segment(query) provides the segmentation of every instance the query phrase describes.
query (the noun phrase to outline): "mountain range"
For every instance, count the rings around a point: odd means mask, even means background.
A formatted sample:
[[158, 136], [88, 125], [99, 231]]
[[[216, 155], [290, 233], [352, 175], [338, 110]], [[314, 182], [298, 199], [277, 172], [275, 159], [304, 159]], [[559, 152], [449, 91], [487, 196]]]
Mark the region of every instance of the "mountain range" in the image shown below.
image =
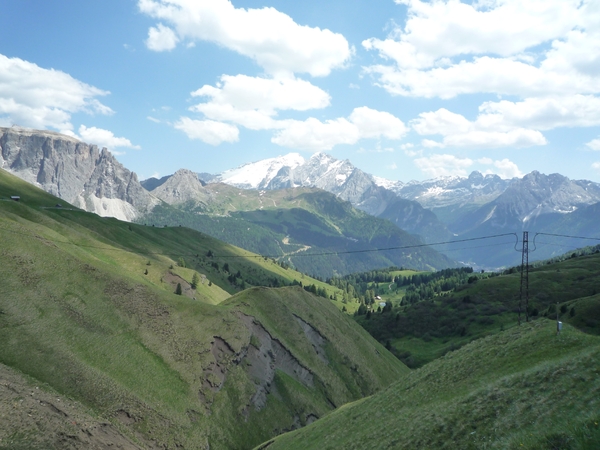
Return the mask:
[[[208, 181], [213, 182], [217, 180], [244, 188], [261, 189], [275, 189], [292, 186], [308, 186], [320, 188], [348, 201], [355, 207], [375, 216], [390, 220], [401, 228], [421, 236], [428, 243], [476, 238], [514, 232], [519, 240], [522, 231], [552, 234], [567, 230], [569, 235], [593, 238], [589, 240], [556, 239], [544, 248], [539, 248], [535, 258], [546, 258], [595, 241], [600, 237], [600, 229], [591, 229], [588, 224], [596, 217], [600, 201], [600, 184], [585, 180], [572, 180], [559, 174], [547, 175], [534, 171], [520, 178], [503, 179], [496, 175], [473, 172], [467, 177], [443, 177], [426, 181], [394, 182], [364, 173], [347, 161], [340, 161], [319, 152], [306, 161], [294, 154], [249, 164], [224, 172]], [[451, 245], [437, 247], [454, 258], [475, 266], [489, 269], [516, 263], [519, 257], [513, 250], [513, 246], [506, 246], [494, 253], [474, 247], [454, 250]]]
[[[146, 222], [175, 215], [165, 213], [165, 208], [176, 207], [180, 216], [182, 211], [205, 217], [220, 215], [220, 220], [232, 225], [231, 217], [237, 215], [237, 231], [227, 233], [222, 226], [220, 238], [233, 239], [232, 234], [239, 235], [232, 243], [241, 244], [242, 220], [248, 222], [251, 216], [242, 217], [243, 211], [293, 208], [293, 203], [280, 204], [267, 193], [310, 188], [327, 192], [371, 216], [390, 221], [400, 229], [419, 237], [425, 243], [433, 244], [514, 233], [515, 238], [485, 241], [487, 245], [498, 245], [498, 251], [490, 252], [483, 245], [435, 245], [435, 249], [444, 252], [451, 260], [460, 261], [478, 268], [491, 269], [519, 262], [519, 240], [522, 232], [566, 235], [593, 238], [589, 240], [552, 237], [545, 239], [545, 244], [537, 248], [536, 258], [546, 258], [592, 242], [600, 237], [600, 230], [593, 225], [600, 204], [600, 184], [585, 180], [572, 180], [559, 174], [547, 175], [534, 171], [521, 178], [503, 179], [495, 175], [473, 172], [467, 177], [444, 177], [430, 180], [403, 182], [386, 180], [366, 173], [345, 160], [338, 160], [324, 153], [317, 153], [307, 159], [295, 153], [247, 164], [218, 174], [196, 173], [186, 169], [160, 179], [138, 180], [136, 174], [123, 167], [107, 150], [83, 143], [74, 138], [56, 133], [12, 127], [0, 129], [0, 167], [85, 210], [130, 221]], [[235, 212], [224, 201], [233, 194], [224, 185], [236, 186], [238, 200], [255, 190], [264, 202], [250, 205], [235, 201]], [[273, 236], [261, 220], [263, 245], [251, 247], [253, 251], [263, 252], [287, 237]], [[311, 244], [295, 242], [303, 247]], [[256, 221], [245, 230], [257, 225]], [[438, 263], [429, 266], [440, 268]], [[286, 252], [276, 252], [280, 257]]]

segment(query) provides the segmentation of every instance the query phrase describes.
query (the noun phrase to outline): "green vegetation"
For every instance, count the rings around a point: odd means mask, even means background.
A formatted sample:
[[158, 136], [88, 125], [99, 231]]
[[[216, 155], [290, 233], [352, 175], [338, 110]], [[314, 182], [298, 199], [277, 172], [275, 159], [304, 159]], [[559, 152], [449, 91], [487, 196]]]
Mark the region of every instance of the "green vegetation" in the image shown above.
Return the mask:
[[[521, 268], [512, 268], [500, 273], [473, 273], [471, 268], [447, 269], [433, 273], [420, 273], [402, 274], [396, 267], [329, 280], [329, 282], [350, 292], [350, 304], [356, 305], [355, 318], [368, 332], [399, 357], [408, 367], [419, 367], [478, 338], [515, 326], [518, 322]], [[560, 320], [572, 324], [589, 333], [600, 334], [600, 307], [597, 300], [600, 292], [600, 253], [592, 247], [536, 264], [529, 272], [529, 301], [527, 306], [524, 292], [521, 309], [521, 320], [526, 321], [526, 310], [531, 321], [541, 317], [556, 318], [556, 306], [558, 302]]]
[[[21, 202], [0, 200], [0, 374], [9, 373], [21, 391], [13, 392], [0, 382], [0, 448], [64, 448], [72, 444], [90, 448], [109, 435], [111, 445], [128, 447], [245, 448], [319, 418], [339, 405], [377, 392], [409, 371], [330, 300], [290, 285], [302, 283], [333, 295], [335, 288], [276, 263], [184, 227], [164, 228], [125, 223], [76, 210], [67, 204], [55, 209], [58, 199], [0, 170], [0, 196], [21, 195]], [[36, 398], [37, 392], [44, 401], [20, 402], [24, 398]], [[269, 286], [291, 286], [275, 290]]]
[[[262, 192], [241, 190], [228, 186], [218, 184], [206, 186], [213, 191], [213, 198], [209, 204], [188, 203], [174, 206], [164, 205], [158, 206], [149, 214], [139, 219], [140, 223], [147, 223], [173, 226], [182, 225], [202, 232], [250, 251], [275, 258], [279, 262], [313, 276], [324, 278], [394, 265], [404, 265], [423, 270], [433, 270], [451, 266], [453, 262], [431, 248], [423, 247], [418, 237], [408, 234], [389, 221], [376, 218], [354, 208], [347, 202], [342, 201], [332, 194], [315, 189], [304, 188]], [[371, 252], [366, 250], [391, 247], [398, 249], [384, 252]]]
[[528, 449], [591, 449], [600, 447], [600, 338], [584, 334], [569, 325], [557, 336], [553, 321], [542, 319], [473, 342], [430, 363], [396, 382], [383, 392], [340, 408], [308, 427], [278, 437], [269, 442], [268, 450], [287, 449], [357, 449], [412, 448], [467, 449], [521, 448]]

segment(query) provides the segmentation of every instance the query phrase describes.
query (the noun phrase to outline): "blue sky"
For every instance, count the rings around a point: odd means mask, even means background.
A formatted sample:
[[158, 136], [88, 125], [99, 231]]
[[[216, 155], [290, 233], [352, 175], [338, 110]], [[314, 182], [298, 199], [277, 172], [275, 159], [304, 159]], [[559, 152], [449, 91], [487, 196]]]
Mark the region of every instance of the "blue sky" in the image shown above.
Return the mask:
[[0, 126], [17, 125], [63, 132], [110, 149], [125, 166], [139, 174], [140, 179], [171, 174], [179, 168], [214, 173], [265, 158], [296, 152], [306, 157], [322, 150], [377, 176], [406, 182], [446, 175], [467, 175], [474, 170], [512, 178], [536, 170], [545, 173], [561, 173], [571, 178], [600, 181], [600, 2], [596, 0], [431, 0], [324, 1], [239, 0], [4, 0], [0, 5]]

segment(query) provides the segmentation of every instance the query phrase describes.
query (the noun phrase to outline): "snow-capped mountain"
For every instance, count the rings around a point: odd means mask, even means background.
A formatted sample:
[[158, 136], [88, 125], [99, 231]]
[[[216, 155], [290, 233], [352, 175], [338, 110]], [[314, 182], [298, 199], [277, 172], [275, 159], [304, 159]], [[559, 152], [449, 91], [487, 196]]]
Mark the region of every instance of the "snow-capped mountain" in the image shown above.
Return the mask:
[[237, 168], [228, 170], [222, 173], [210, 181], [218, 181], [244, 189], [269, 189], [269, 185], [278, 175], [282, 169], [287, 169], [292, 170], [305, 163], [305, 159], [300, 155], [296, 153], [291, 153], [286, 155], [246, 164]]
[[334, 194], [340, 199], [350, 202], [353, 206], [374, 216], [384, 216], [408, 232], [422, 235], [426, 241], [438, 240], [449, 235], [444, 225], [430, 211], [426, 211], [418, 202], [400, 197], [389, 188], [400, 189], [403, 183], [386, 180], [366, 173], [352, 165], [349, 160], [338, 160], [324, 153], [316, 153], [306, 160], [296, 153], [248, 164], [225, 172], [214, 178], [212, 182], [218, 181], [242, 188], [264, 189], [269, 190], [297, 187], [309, 187], [318, 188]]
[[483, 204], [493, 200], [503, 193], [513, 180], [501, 178], [497, 175], [491, 174], [484, 175], [477, 171], [473, 171], [468, 177], [448, 176], [419, 182], [412, 181], [394, 190], [400, 197], [417, 201], [426, 208], [433, 210], [457, 205], [474, 204]]
[[350, 202], [355, 206], [373, 215], [377, 215], [386, 208], [385, 198], [375, 202], [373, 197], [389, 197], [390, 193], [379, 192], [380, 186], [371, 175], [367, 174], [354, 166], [347, 160], [338, 160], [324, 153], [316, 153], [307, 160], [295, 152], [287, 155], [268, 159], [244, 165], [235, 169], [226, 171], [214, 178], [211, 182], [221, 182], [245, 189], [266, 189], [270, 190], [294, 187], [315, 187], [333, 193], [342, 199]]

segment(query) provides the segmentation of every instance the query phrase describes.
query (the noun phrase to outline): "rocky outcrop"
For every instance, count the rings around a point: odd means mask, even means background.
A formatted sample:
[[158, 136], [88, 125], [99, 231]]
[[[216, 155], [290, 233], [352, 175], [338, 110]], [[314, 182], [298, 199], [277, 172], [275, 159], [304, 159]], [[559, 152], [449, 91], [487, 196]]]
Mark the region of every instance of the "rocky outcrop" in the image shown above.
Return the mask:
[[207, 190], [199, 179], [196, 173], [186, 169], [180, 169], [152, 191], [152, 194], [169, 204], [177, 204], [189, 202], [193, 202], [197, 204], [205, 204], [211, 200], [213, 196], [211, 192]]
[[0, 167], [58, 197], [78, 207], [102, 216], [107, 216], [129, 221], [135, 219], [139, 214], [150, 211], [159, 201], [142, 187], [135, 173], [130, 171], [117, 161], [107, 149], [100, 150], [97, 146], [84, 143], [73, 137], [50, 131], [13, 127], [0, 129]]

